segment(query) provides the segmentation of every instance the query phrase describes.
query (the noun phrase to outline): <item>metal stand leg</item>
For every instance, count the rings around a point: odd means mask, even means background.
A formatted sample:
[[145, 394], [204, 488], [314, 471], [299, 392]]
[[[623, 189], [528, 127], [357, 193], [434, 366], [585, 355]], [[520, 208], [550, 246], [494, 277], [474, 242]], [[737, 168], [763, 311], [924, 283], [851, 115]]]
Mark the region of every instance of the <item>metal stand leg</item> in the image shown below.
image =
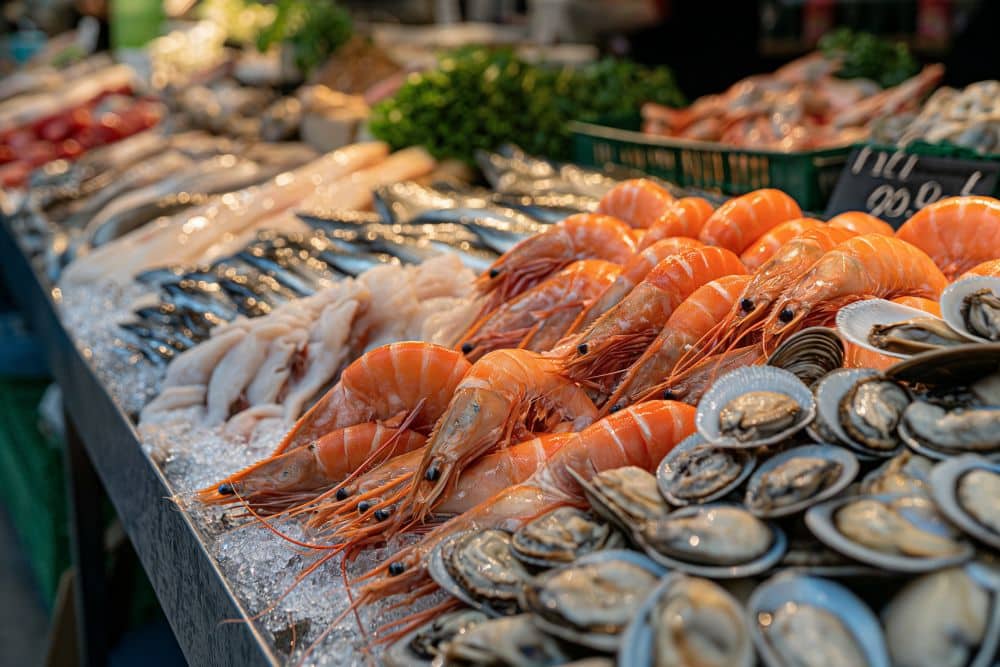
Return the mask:
[[108, 661], [108, 613], [101, 500], [103, 492], [99, 479], [68, 412], [64, 409], [66, 440], [66, 459], [72, 559], [76, 572], [75, 589], [78, 644], [80, 652], [80, 666], [85, 667], [103, 667]]

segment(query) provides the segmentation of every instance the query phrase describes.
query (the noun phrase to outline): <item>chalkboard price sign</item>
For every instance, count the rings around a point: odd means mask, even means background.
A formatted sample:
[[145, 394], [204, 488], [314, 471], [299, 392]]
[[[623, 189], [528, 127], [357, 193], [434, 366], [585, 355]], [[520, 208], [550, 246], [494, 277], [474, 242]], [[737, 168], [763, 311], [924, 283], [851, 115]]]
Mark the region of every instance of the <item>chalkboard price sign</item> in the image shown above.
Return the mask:
[[896, 229], [918, 210], [945, 197], [976, 194], [992, 195], [1000, 173], [1000, 163], [972, 160], [920, 156], [898, 151], [891, 151], [863, 147], [853, 150], [832, 194], [826, 213], [829, 216], [851, 210], [865, 211], [888, 222]]

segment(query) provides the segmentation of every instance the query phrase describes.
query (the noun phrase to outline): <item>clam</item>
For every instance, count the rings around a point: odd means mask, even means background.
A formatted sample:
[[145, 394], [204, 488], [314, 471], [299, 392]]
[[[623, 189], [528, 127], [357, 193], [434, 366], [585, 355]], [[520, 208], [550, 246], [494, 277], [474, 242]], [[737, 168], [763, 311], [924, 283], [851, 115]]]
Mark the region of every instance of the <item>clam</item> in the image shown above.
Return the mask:
[[706, 579], [675, 573], [666, 576], [646, 600], [625, 632], [618, 661], [619, 667], [749, 667], [754, 664], [753, 645], [745, 616], [739, 603], [720, 586]]
[[637, 539], [646, 553], [657, 562], [669, 568], [695, 575], [714, 578], [735, 578], [749, 576], [765, 571], [779, 561], [786, 547], [786, 537], [778, 528], [762, 521], [743, 508], [735, 505], [716, 503], [680, 508], [664, 518], [645, 524], [637, 534]]
[[779, 345], [766, 361], [767, 365], [787, 370], [797, 376], [806, 386], [811, 386], [828, 373], [842, 366], [844, 357], [844, 346], [841, 339], [834, 330], [826, 327], [809, 327], [794, 334]]
[[861, 492], [867, 495], [890, 494], [903, 494], [907, 495], [922, 494], [929, 494], [930, 485], [929, 478], [933, 463], [930, 459], [920, 456], [909, 451], [903, 451], [874, 470], [863, 479], [861, 486]]
[[890, 663], [885, 641], [876, 617], [866, 605], [847, 589], [837, 583], [816, 577], [793, 574], [777, 575], [760, 585], [750, 597], [748, 608], [753, 639], [764, 664], [770, 667], [784, 667], [788, 665], [823, 665], [827, 667], [849, 666], [888, 667]]
[[890, 571], [903, 572], [923, 572], [963, 563], [971, 557], [973, 550], [938, 513], [932, 501], [925, 496], [877, 495], [871, 496], [837, 498], [809, 509], [805, 517], [806, 525], [817, 538], [829, 547], [861, 562]]
[[743, 504], [756, 516], [764, 518], [775, 518], [795, 513], [833, 496], [849, 485], [857, 474], [859, 467], [856, 457], [847, 450], [836, 446], [819, 444], [802, 446], [787, 450], [773, 457], [760, 466], [750, 479]]
[[697, 433], [688, 437], [672, 449], [658, 467], [656, 475], [660, 491], [670, 504], [677, 506], [705, 503], [720, 499], [738, 487], [752, 472], [756, 459], [749, 450], [713, 447]]
[[458, 635], [466, 632], [473, 627], [487, 621], [488, 617], [478, 610], [463, 609], [457, 611], [445, 613], [426, 624], [409, 633], [389, 647], [383, 657], [383, 661], [387, 667], [421, 667], [428, 664], [442, 653], [445, 645]]
[[475, 625], [446, 644], [444, 650], [444, 665], [500, 665], [508, 667], [547, 667], [564, 664], [570, 657], [562, 643], [540, 630], [531, 614], [521, 614], [516, 616], [494, 619]]
[[979, 276], [975, 276], [951, 283], [942, 293], [940, 300], [942, 316], [953, 329], [974, 340], [984, 342], [1000, 342], [1000, 278]]
[[536, 518], [524, 525], [513, 534], [511, 545], [515, 556], [524, 563], [545, 568], [574, 561], [580, 556], [603, 549], [621, 547], [624, 542], [622, 535], [605, 522], [596, 520], [591, 514], [572, 507], [561, 507]]
[[986, 667], [995, 663], [995, 653], [1000, 643], [1000, 605], [997, 592], [984, 586], [965, 567], [948, 569], [924, 575], [907, 583], [883, 609], [882, 616], [888, 648], [894, 665], [901, 667], [964, 667], [968, 665]]
[[659, 492], [656, 479], [652, 474], [638, 467], [630, 466], [600, 472], [588, 481], [571, 469], [568, 469], [583, 489], [586, 497], [597, 514], [613, 523], [630, 535], [642, 524], [666, 515], [671, 510]]
[[724, 447], [753, 447], [780, 442], [806, 426], [815, 416], [815, 402], [809, 388], [791, 372], [769, 366], [757, 366], [737, 369], [719, 378], [699, 402], [696, 415], [696, 425], [699, 433], [710, 443]]
[[883, 299], [868, 299], [850, 304], [840, 309], [836, 317], [836, 325], [841, 334], [853, 344], [881, 354], [901, 358], [926, 351], [970, 342], [968, 338], [953, 330], [944, 319], [936, 317], [924, 311]]
[[518, 596], [525, 582], [530, 576], [522, 563], [515, 558], [511, 544], [511, 534], [500, 530], [488, 529], [480, 531], [474, 530], [459, 534], [443, 542], [432, 551], [428, 565], [429, 574], [443, 589], [467, 604], [493, 617], [518, 613]]
[[965, 455], [950, 459], [935, 466], [930, 475], [932, 494], [943, 515], [966, 533], [995, 549], [1000, 549], [1000, 464], [992, 463], [975, 455]]
[[969, 385], [982, 378], [1000, 371], [1000, 343], [971, 343], [970, 344], [919, 354], [896, 364], [885, 371], [885, 376], [898, 381], [928, 385]]
[[656, 583], [663, 570], [650, 560], [634, 552], [615, 550], [609, 550], [585, 556], [572, 564], [544, 572], [531, 580], [522, 590], [521, 605], [527, 611], [533, 612], [537, 626], [547, 633], [565, 640], [600, 651], [614, 651], [618, 649], [622, 633]]
[[866, 451], [883, 455], [887, 452], [892, 453], [900, 447], [901, 442], [897, 434], [898, 425], [910, 401], [910, 394], [903, 386], [893, 381], [878, 377], [859, 379], [845, 394], [840, 400], [838, 408], [839, 422], [848, 436], [848, 443], [860, 444]]
[[900, 436], [913, 450], [932, 458], [940, 459], [950, 455], [965, 453], [993, 454], [1000, 451], [1000, 406], [962, 407], [951, 410], [919, 399], [907, 407], [899, 431]]

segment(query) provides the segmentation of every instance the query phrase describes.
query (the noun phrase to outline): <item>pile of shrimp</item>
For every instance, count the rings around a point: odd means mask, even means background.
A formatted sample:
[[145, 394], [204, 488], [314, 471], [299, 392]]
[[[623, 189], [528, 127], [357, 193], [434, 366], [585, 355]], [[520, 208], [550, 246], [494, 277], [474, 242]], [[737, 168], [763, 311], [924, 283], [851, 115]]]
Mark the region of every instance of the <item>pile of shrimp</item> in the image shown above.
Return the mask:
[[[654, 183], [642, 179], [623, 182], [606, 195], [597, 213], [574, 215], [515, 246], [475, 281], [485, 306], [481, 316], [450, 346], [419, 342], [394, 343], [365, 352], [345, 369], [336, 385], [294, 425], [271, 456], [197, 493], [200, 502], [232, 506], [275, 529], [283, 521], [304, 521], [315, 537], [313, 561], [300, 576], [304, 577], [338, 554], [347, 559], [405, 532], [422, 537], [361, 577], [349, 612], [389, 596], [404, 595], [401, 606], [437, 591], [425, 562], [432, 547], [460, 530], [494, 528], [512, 529], [557, 506], [586, 506], [581, 484], [603, 470], [633, 465], [652, 471], [672, 447], [694, 431], [694, 405], [717, 376], [739, 365], [760, 364], [785, 337], [807, 326], [831, 326], [839, 307], [866, 298], [896, 299], [931, 310], [948, 282], [969, 271], [996, 275], [1000, 270], [1000, 201], [983, 196], [944, 199], [918, 212], [898, 230], [862, 212], [845, 213], [825, 222], [805, 217], [793, 199], [776, 189], [757, 190], [715, 208], [700, 198], [676, 199]], [[384, 628], [381, 639], [397, 636], [441, 609], [435, 608]]]

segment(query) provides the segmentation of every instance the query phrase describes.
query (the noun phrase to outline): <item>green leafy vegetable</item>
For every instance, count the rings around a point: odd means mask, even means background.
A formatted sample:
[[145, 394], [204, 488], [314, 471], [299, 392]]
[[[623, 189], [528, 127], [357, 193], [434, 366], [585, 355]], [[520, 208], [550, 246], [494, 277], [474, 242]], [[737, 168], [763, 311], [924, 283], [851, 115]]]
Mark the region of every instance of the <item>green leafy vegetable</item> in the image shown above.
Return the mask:
[[884, 87], [897, 85], [916, 73], [919, 68], [906, 43], [894, 43], [866, 32], [856, 32], [848, 28], [842, 28], [825, 35], [820, 41], [819, 46], [826, 56], [842, 58], [842, 65], [836, 76], [843, 79], [866, 78], [874, 80]]
[[295, 64], [306, 75], [324, 62], [329, 55], [349, 40], [352, 34], [352, 25], [349, 13], [331, 0], [278, 0], [275, 19], [257, 35], [257, 48], [263, 52], [276, 43], [288, 43], [292, 49]]

